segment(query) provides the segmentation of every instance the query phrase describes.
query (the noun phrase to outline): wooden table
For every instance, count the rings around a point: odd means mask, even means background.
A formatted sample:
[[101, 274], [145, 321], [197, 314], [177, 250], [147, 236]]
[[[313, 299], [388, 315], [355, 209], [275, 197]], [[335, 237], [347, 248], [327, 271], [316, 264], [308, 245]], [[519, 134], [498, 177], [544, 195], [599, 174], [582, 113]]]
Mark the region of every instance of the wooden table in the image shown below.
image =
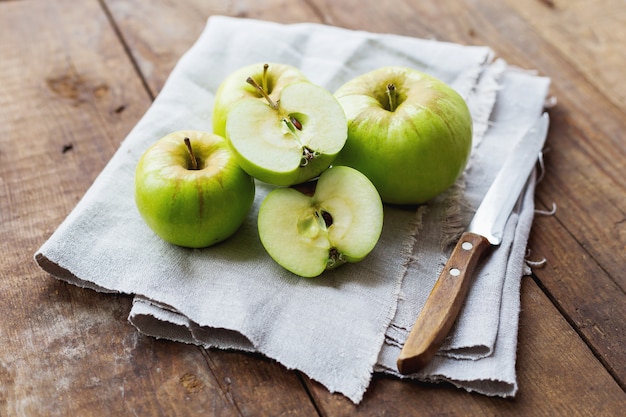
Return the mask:
[[[40, 1], [0, 1], [0, 299], [2, 303], [0, 370], [0, 416], [206, 415], [397, 416], [447, 415], [618, 416], [626, 410], [626, 82], [626, 5], [623, 0], [477, 0], [469, 1], [293, 0], [236, 1], [72, 0]], [[31, 257], [75, 205], [152, 102], [178, 59], [194, 42], [211, 14], [258, 18], [285, 23], [312, 21], [344, 27], [489, 46], [510, 63], [551, 77], [556, 106], [552, 108], [545, 178], [538, 188], [536, 202], [540, 209], [558, 208], [554, 216], [537, 216], [529, 242], [530, 259], [546, 258], [547, 264], [523, 280], [518, 360], [519, 395], [513, 400], [474, 395], [449, 386], [404, 382], [378, 374], [359, 407], [299, 373], [287, 370], [272, 361], [249, 354], [211, 350], [142, 336], [126, 321], [132, 298], [101, 294], [59, 282], [40, 270]]]

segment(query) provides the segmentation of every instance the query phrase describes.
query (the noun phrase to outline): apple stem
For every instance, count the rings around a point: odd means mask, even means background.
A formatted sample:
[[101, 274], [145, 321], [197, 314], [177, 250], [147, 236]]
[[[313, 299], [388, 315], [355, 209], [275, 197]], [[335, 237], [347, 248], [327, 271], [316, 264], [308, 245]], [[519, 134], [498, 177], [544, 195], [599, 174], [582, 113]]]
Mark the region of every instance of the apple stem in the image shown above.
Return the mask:
[[389, 102], [389, 111], [394, 112], [396, 108], [397, 104], [396, 89], [394, 84], [390, 82], [387, 86], [387, 94]]
[[187, 137], [185, 137], [184, 140], [186, 146], [191, 160], [192, 169], [197, 171], [198, 167], [198, 163], [196, 158], [193, 152], [193, 150], [191, 146], [190, 139]]
[[268, 88], [267, 79], [267, 74], [269, 66], [266, 62], [263, 67], [262, 83], [261, 88], [262, 86], [263, 91], [269, 92]]
[[278, 109], [278, 105], [271, 99], [267, 93], [252, 77], [248, 77], [246, 81], [248, 83], [258, 90], [261, 95], [267, 100], [271, 108], [275, 109], [276, 110]]

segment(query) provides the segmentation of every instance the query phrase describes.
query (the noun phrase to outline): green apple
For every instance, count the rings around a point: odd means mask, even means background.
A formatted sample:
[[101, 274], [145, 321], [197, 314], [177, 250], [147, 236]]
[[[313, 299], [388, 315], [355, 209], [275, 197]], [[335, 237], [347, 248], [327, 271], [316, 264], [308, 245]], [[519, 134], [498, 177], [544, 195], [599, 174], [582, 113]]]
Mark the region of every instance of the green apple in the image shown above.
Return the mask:
[[347, 262], [358, 262], [368, 255], [378, 242], [382, 230], [383, 220], [383, 205], [377, 190], [367, 178], [357, 170], [344, 166], [334, 166], [321, 174], [314, 184], [313, 191], [303, 192], [300, 187], [286, 187], [273, 189], [262, 202], [258, 215], [258, 229], [261, 242], [268, 253], [278, 264], [295, 274], [304, 277], [317, 277], [325, 271], [339, 266]]
[[266, 101], [252, 100], [243, 100], [234, 105], [227, 116], [226, 135], [241, 167], [248, 173], [259, 180], [272, 184], [286, 186], [305, 182], [315, 177], [328, 168], [344, 145], [347, 138], [347, 123], [342, 107], [328, 90], [309, 82], [298, 82], [287, 85], [282, 90], [276, 102], [252, 79], [247, 80], [265, 96]]
[[222, 136], [226, 136], [226, 123], [227, 117], [233, 105], [244, 99], [253, 98], [265, 101], [265, 97], [253, 86], [246, 81], [249, 76], [267, 93], [272, 100], [277, 101], [283, 88], [293, 82], [308, 81], [307, 77], [296, 67], [279, 63], [259, 63], [243, 67], [235, 71], [222, 81], [215, 95], [212, 120], [214, 133]]
[[215, 134], [199, 131], [178, 131], [167, 135], [156, 142], [142, 155], [136, 167], [135, 178], [135, 197], [136, 205], [142, 217], [150, 228], [159, 236], [166, 241], [176, 245], [193, 248], [207, 247], [224, 240], [232, 235], [241, 225], [251, 209], [255, 192], [254, 180], [239, 167], [226, 140]]
[[453, 89], [442, 81], [416, 70], [403, 67], [384, 67], [351, 79], [334, 93], [345, 112], [348, 122], [348, 140], [334, 163], [355, 167], [366, 175], [376, 186], [384, 202], [396, 204], [418, 204], [426, 202], [449, 188], [463, 172], [469, 157], [472, 145], [472, 119], [464, 99]]

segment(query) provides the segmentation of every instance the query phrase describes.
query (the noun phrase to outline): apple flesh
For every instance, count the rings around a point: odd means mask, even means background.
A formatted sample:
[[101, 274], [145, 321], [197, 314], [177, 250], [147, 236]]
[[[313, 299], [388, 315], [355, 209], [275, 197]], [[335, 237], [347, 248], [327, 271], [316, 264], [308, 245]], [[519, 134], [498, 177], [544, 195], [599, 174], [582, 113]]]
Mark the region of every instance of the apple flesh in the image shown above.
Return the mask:
[[347, 262], [357, 262], [363, 259], [372, 251], [379, 239], [383, 223], [383, 205], [376, 188], [363, 174], [349, 167], [335, 166], [325, 171], [319, 178], [312, 193], [304, 193], [294, 187], [278, 188], [270, 192], [261, 205], [258, 216], [258, 230], [261, 241], [268, 254], [280, 265], [294, 274], [304, 277], [317, 277], [326, 270], [335, 268]]
[[226, 127], [226, 135], [236, 155], [238, 163], [247, 173], [260, 180], [271, 184], [285, 186], [301, 183], [312, 179], [328, 168], [344, 145], [347, 138], [347, 123], [343, 110], [332, 94], [323, 88], [309, 82], [297, 82], [284, 87], [277, 102], [266, 96], [266, 102], [255, 100], [243, 100], [233, 106], [228, 116]]
[[257, 63], [240, 68], [229, 75], [219, 86], [214, 100], [212, 121], [214, 133], [225, 137], [227, 116], [234, 105], [244, 99], [255, 99], [265, 102], [265, 97], [253, 86], [246, 81], [249, 76], [266, 92], [273, 101], [278, 101], [283, 88], [291, 83], [308, 81], [307, 77], [297, 68], [289, 65], [277, 63]]
[[254, 180], [238, 166], [226, 140], [215, 134], [198, 131], [179, 131], [167, 135], [152, 145], [142, 156], [137, 164], [135, 176], [135, 197], [136, 205], [142, 217], [150, 228], [164, 240], [175, 245], [193, 248], [207, 247], [227, 239], [241, 226], [251, 208], [255, 192]]
[[351, 79], [334, 93], [343, 108], [348, 121], [348, 140], [334, 163], [352, 166], [364, 173], [376, 186], [384, 202], [398, 204], [418, 204], [426, 202], [444, 191], [454, 184], [464, 170], [471, 152], [472, 134], [472, 119], [466, 103], [456, 91], [442, 81], [416, 70], [402, 67], [384, 67]]

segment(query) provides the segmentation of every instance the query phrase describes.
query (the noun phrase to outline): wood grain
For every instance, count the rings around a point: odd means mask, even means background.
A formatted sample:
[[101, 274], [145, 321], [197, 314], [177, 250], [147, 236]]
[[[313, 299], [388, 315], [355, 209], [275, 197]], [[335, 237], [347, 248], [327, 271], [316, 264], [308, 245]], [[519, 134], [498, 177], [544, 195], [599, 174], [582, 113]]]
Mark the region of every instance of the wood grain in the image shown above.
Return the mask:
[[[618, 0], [593, 1], [485, 0], [432, 2], [356, 0], [187, 1], [58, 0], [54, 2], [0, 2], [0, 236], [0, 291], [4, 316], [0, 323], [0, 416], [79, 415], [531, 415], [614, 416], [626, 407], [625, 275], [621, 272], [626, 263], [626, 184], [625, 89], [620, 81], [624, 66], [624, 4]], [[490, 46], [510, 63], [552, 77], [552, 92], [559, 101], [552, 113], [546, 176], [537, 189], [539, 208], [559, 207], [554, 217], [538, 217], [531, 233], [531, 259], [547, 258], [547, 265], [523, 282], [518, 361], [519, 395], [513, 400], [487, 398], [444, 385], [436, 386], [377, 376], [359, 407], [302, 375], [256, 355], [209, 350], [140, 336], [126, 320], [131, 301], [127, 296], [105, 295], [60, 283], [38, 269], [31, 256], [72, 209], [158, 93], [178, 58], [193, 44], [211, 14], [258, 18], [287, 23], [314, 21], [350, 28]]]
[[552, 216], [537, 216], [533, 227], [542, 233], [533, 233], [528, 246], [531, 251], [531, 258], [537, 260], [546, 259], [545, 266], [535, 270], [539, 282], [559, 309], [566, 312], [567, 318], [587, 342], [622, 387], [626, 386], [626, 321], [623, 316], [626, 309], [626, 298], [620, 288], [608, 277], [606, 272], [587, 255], [571, 249], [578, 247], [578, 241]]
[[618, 46], [626, 44], [626, 33], [622, 30], [626, 25], [626, 4], [619, 0], [598, 0], [594, 1], [576, 0], [560, 0], [549, 3], [531, 0], [507, 0], [507, 4], [528, 23], [531, 28], [539, 33], [541, 37], [548, 40], [564, 56], [576, 63], [576, 68], [586, 79], [591, 80], [601, 93], [622, 110], [626, 109], [626, 87], [622, 80], [622, 67], [626, 59], [626, 49]]
[[[191, 0], [181, 4], [175, 2], [142, 0], [127, 1], [123, 0], [106, 0], [104, 3], [139, 69], [153, 95], [158, 94], [171, 70], [180, 57], [195, 41], [205, 27], [208, 17], [215, 15], [224, 15], [243, 18], [253, 18], [285, 23], [294, 23], [317, 20], [314, 9], [304, 0], [290, 1], [215, 1]], [[146, 22], [154, 22], [148, 26]]]

